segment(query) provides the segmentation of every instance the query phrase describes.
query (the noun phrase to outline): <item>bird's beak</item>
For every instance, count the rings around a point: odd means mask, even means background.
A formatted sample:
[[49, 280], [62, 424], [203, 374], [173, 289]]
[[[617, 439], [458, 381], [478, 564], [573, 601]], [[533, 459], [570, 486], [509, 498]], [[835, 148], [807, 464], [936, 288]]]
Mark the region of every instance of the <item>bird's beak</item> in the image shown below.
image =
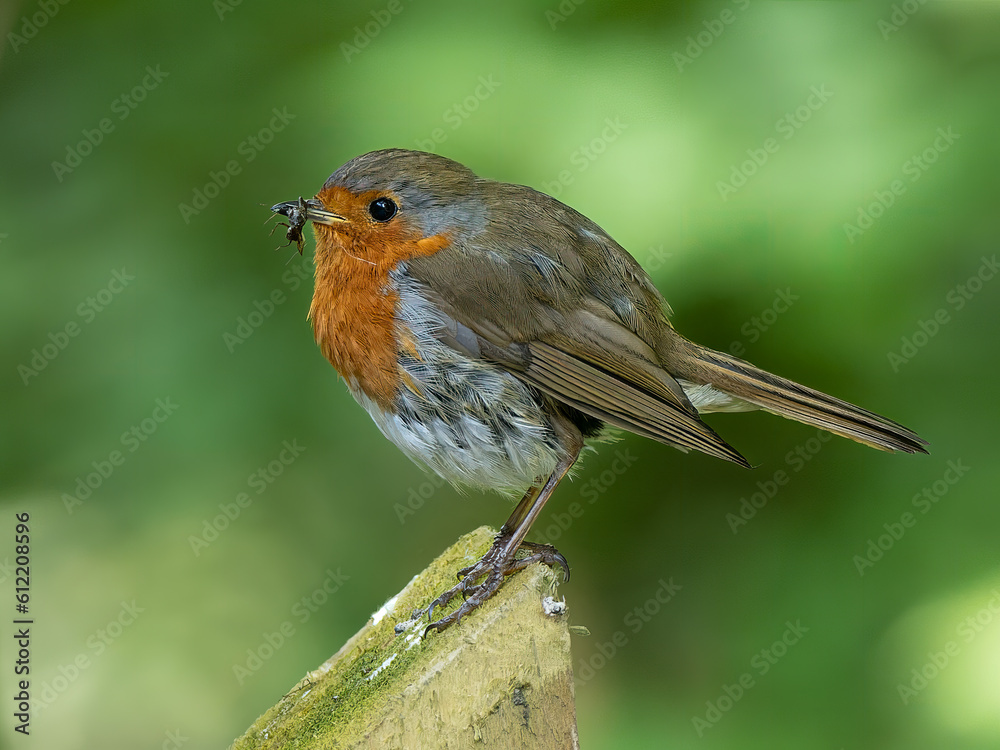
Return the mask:
[[313, 199], [307, 200], [301, 197], [297, 200], [277, 204], [271, 207], [272, 212], [286, 216], [293, 227], [301, 228], [306, 221], [332, 226], [346, 222], [346, 218], [327, 210], [319, 200]]

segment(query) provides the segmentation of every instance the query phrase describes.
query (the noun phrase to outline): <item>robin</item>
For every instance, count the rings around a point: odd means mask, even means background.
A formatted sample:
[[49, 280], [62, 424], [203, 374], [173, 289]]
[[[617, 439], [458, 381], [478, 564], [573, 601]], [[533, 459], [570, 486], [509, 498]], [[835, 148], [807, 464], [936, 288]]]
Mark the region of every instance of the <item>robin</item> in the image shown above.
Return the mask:
[[500, 588], [505, 577], [537, 561], [569, 571], [565, 558], [552, 547], [524, 540], [554, 489], [578, 459], [585, 444], [611, 428], [623, 429], [684, 450], [694, 449], [750, 468], [748, 461], [700, 418], [703, 413], [762, 409], [883, 450], [926, 453], [924, 440], [898, 423], [685, 339], [669, 323], [670, 308], [640, 264], [593, 221], [548, 195], [527, 187], [480, 178], [465, 166], [436, 154], [391, 148], [357, 156], [335, 171], [314, 198], [277, 204], [271, 210], [288, 218], [288, 238], [302, 244], [301, 227], [311, 220], [315, 235], [315, 289], [309, 313], [317, 344], [385, 436], [415, 462], [456, 485], [524, 494], [487, 553], [475, 564], [458, 572], [460, 581], [427, 607], [428, 617], [462, 593], [462, 605], [426, 627], [440, 631], [467, 615]]

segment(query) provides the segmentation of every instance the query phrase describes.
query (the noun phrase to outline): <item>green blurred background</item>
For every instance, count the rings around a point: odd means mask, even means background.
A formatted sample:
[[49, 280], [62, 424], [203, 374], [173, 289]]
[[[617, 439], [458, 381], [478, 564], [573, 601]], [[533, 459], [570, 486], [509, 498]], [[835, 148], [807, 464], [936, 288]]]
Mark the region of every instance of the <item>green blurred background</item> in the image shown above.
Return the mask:
[[[687, 336], [898, 419], [931, 441], [931, 456], [886, 455], [768, 415], [717, 415], [708, 421], [757, 466], [754, 472], [629, 436], [587, 458], [577, 479], [561, 488], [537, 528], [571, 560], [570, 619], [593, 633], [573, 643], [581, 743], [584, 748], [1000, 748], [1000, 623], [995, 398], [1000, 280], [993, 279], [998, 230], [1000, 8], [988, 3], [606, 3], [314, 2], [202, 3], [12, 3], [0, 10], [0, 277], [3, 324], [2, 542], [3, 748], [223, 748], [302, 676], [333, 653], [378, 606], [463, 532], [506, 518], [506, 502], [438, 486], [383, 439], [318, 352], [307, 323], [311, 240], [302, 259], [269, 232], [267, 205], [314, 193], [335, 168], [358, 153], [391, 146], [430, 148], [488, 176], [545, 189], [597, 221], [650, 270]], [[28, 739], [12, 733], [13, 518], [30, 512], [32, 533], [33, 690], [40, 699]], [[233, 672], [287, 620], [295, 633], [241, 683]], [[236, 518], [206, 546], [191, 544], [225, 508]], [[777, 488], [745, 524], [733, 525], [745, 498]], [[343, 583], [326, 602], [302, 608], [332, 571]], [[668, 604], [637, 613], [670, 580], [681, 589]], [[280, 464], [284, 440], [305, 448], [289, 465]], [[102, 467], [89, 496], [77, 486]], [[86, 143], [106, 118], [98, 146]], [[585, 511], [567, 523], [572, 501]]]

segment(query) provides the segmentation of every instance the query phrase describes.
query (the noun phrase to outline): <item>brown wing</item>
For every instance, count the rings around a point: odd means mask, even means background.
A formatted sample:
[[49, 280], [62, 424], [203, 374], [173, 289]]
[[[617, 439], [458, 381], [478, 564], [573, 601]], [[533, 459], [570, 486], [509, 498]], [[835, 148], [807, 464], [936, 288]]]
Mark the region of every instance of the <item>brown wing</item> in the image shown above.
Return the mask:
[[[487, 200], [519, 205], [518, 226], [489, 222], [488, 230], [457, 241], [434, 255], [407, 261], [407, 271], [454, 324], [450, 344], [504, 365], [525, 382], [583, 412], [621, 428], [686, 450], [691, 448], [747, 466], [747, 461], [702, 421], [675, 379], [665, 370], [655, 349], [671, 338], [665, 302], [637, 262], [591, 221], [557, 201], [527, 188], [493, 183]], [[469, 347], [470, 333], [477, 345]]]

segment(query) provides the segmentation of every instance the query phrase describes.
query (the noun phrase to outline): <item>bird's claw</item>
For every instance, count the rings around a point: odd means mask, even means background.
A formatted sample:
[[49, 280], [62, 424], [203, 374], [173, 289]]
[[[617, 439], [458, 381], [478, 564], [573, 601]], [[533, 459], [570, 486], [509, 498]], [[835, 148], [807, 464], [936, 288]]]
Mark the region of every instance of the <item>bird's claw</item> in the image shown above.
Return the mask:
[[[425, 610], [429, 621], [432, 617], [434, 610], [448, 605], [458, 594], [462, 594], [464, 601], [457, 609], [436, 621], [430, 622], [424, 630], [424, 635], [433, 630], [440, 632], [460, 620], [494, 595], [501, 587], [505, 578], [539, 561], [553, 568], [557, 565], [565, 572], [565, 580], [569, 580], [570, 571], [567, 559], [551, 545], [527, 542], [523, 542], [513, 556], [504, 556], [505, 539], [499, 535], [490, 550], [476, 563], [458, 571], [459, 582], [431, 602]], [[527, 551], [527, 556], [517, 557], [517, 552]]]
[[567, 560], [553, 545], [529, 542], [521, 542], [518, 552], [529, 551], [527, 556], [515, 560], [516, 567], [513, 571], [522, 569], [536, 562], [541, 562], [553, 569], [557, 564], [564, 572], [564, 582], [568, 582], [570, 578], [570, 568]]

